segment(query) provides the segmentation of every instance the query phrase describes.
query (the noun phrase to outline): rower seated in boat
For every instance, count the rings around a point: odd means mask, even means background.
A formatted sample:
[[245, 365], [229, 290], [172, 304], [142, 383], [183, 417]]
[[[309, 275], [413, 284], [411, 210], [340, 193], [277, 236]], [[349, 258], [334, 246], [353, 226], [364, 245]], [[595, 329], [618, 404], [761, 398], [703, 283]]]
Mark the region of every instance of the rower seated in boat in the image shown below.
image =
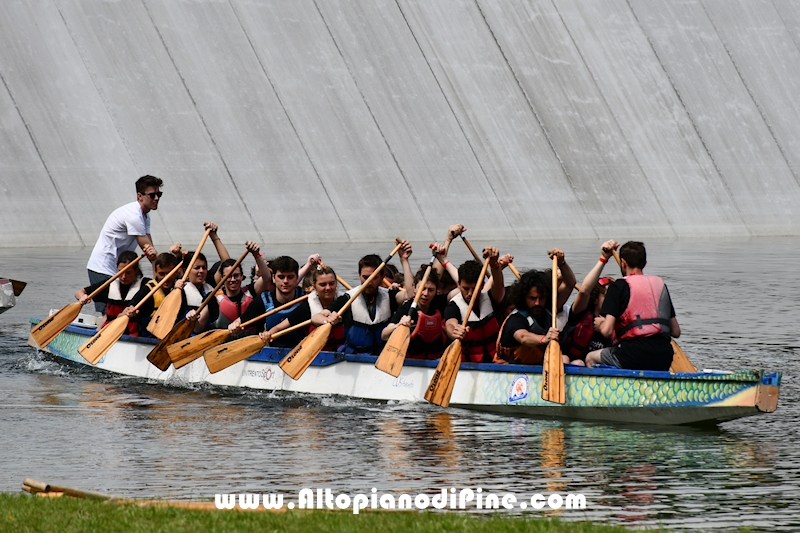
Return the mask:
[[[354, 287], [336, 300], [326, 309], [312, 318], [312, 324], [318, 326], [328, 322], [336, 324], [340, 318], [344, 325], [345, 341], [337, 350], [346, 353], [362, 353], [379, 355], [384, 343], [381, 334], [398, 308], [413, 291], [412, 284], [412, 277], [408, 260], [412, 252], [411, 244], [407, 241], [403, 241], [399, 253], [404, 275], [405, 288], [401, 290], [382, 287], [382, 276], [377, 276], [367, 285], [341, 317], [337, 313], [361, 287]], [[371, 254], [361, 258], [358, 265], [361, 281], [363, 285], [383, 262], [379, 255]]]
[[[447, 338], [444, 331], [443, 311], [447, 304], [447, 295], [437, 293], [439, 277], [435, 270], [432, 270], [422, 290], [417, 307], [413, 313], [409, 314], [413, 300], [409, 299], [398, 308], [383, 331], [381, 336], [384, 341], [388, 340], [394, 330], [401, 324], [408, 326], [411, 331], [410, 339], [406, 354], [406, 359], [438, 359], [442, 354], [446, 346]], [[427, 269], [427, 265], [423, 265], [414, 277], [413, 293], [416, 293], [418, 284], [421, 283]]]
[[[132, 267], [126, 270], [106, 288], [101, 291], [94, 297], [95, 301], [105, 304], [105, 317], [101, 327], [105, 327], [110, 322], [118, 317], [131, 303], [134, 297], [145, 284], [150, 280], [144, 277], [138, 263]], [[103, 281], [78, 290], [75, 294], [76, 299], [83, 305], [89, 302], [88, 295], [98, 289], [105, 282]], [[134, 251], [127, 250], [122, 252], [117, 259], [117, 272], [121, 271], [130, 263], [136, 260], [138, 256]], [[135, 336], [139, 334], [138, 321], [129, 321], [125, 334]], [[153, 252], [149, 244], [145, 244], [143, 250], [146, 255]]]
[[608, 240], [601, 247], [601, 254], [597, 262], [584, 279], [580, 286], [578, 293], [569, 310], [568, 319], [565, 327], [561, 334], [560, 342], [563, 355], [568, 357], [570, 364], [581, 366], [585, 366], [586, 355], [592, 351], [612, 346], [612, 339], [605, 337], [594, 329], [594, 319], [598, 316], [604, 301], [606, 292], [609, 284], [615, 282], [614, 278], [608, 277], [600, 277], [603, 268], [619, 245], [616, 241]]
[[621, 270], [624, 277], [610, 284], [598, 317], [595, 320], [595, 328], [606, 337], [614, 333], [619, 341], [619, 345], [588, 353], [586, 360], [587, 366], [591, 367], [600, 364], [635, 370], [653, 370], [668, 371], [672, 363], [673, 351], [671, 337], [680, 337], [680, 329], [667, 287], [662, 278], [643, 274], [646, 263], [646, 250], [642, 242], [629, 241], [619, 248]]
[[[168, 280], [145, 302], [134, 313], [133, 308], [141, 302], [159, 282], [176, 267], [181, 260], [172, 253], [161, 253], [156, 258], [154, 265], [154, 279], [146, 282], [133, 297], [129, 306], [123, 312], [133, 319], [138, 318], [138, 329], [140, 337], [155, 338], [146, 328], [164, 300], [173, 290], [181, 290], [185, 283], [179, 278], [182, 274], [181, 270]], [[176, 324], [185, 314], [187, 309], [183, 308], [177, 315]]]
[[[482, 289], [479, 294], [475, 294], [475, 289], [482, 270], [481, 264], [474, 260], [467, 261], [458, 268], [458, 292], [446, 306], [444, 313], [446, 333], [450, 339], [462, 339], [462, 361], [471, 362], [492, 362], [496, 352], [496, 342], [500, 324], [496, 318], [495, 308], [503, 299], [505, 292], [502, 270], [498, 260], [500, 251], [494, 247], [486, 247], [484, 251], [484, 258], [490, 258], [490, 267], [492, 275], [492, 283], [490, 287]], [[469, 306], [472, 298], [478, 298], [470, 314], [466, 328], [461, 324]]]

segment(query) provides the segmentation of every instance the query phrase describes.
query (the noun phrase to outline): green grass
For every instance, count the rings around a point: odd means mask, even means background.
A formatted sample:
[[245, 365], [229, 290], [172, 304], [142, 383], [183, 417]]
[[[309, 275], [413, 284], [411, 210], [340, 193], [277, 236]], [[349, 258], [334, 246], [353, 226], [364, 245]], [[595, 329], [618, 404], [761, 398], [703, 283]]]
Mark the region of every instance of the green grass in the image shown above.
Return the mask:
[[355, 533], [363, 532], [400, 533], [465, 531], [495, 533], [515, 532], [552, 533], [630, 533], [627, 528], [595, 525], [587, 522], [568, 522], [544, 518], [540, 515], [524, 517], [510, 517], [501, 513], [480, 515], [452, 512], [363, 512], [357, 516], [345, 511], [290, 511], [278, 513], [269, 512], [203, 511], [164, 507], [144, 507], [112, 504], [100, 501], [65, 498], [37, 498], [26, 495], [0, 494], [0, 531], [29, 532], [140, 532], [145, 533], [166, 531], [255, 532], [264, 533], [275, 532], [322, 533], [344, 531]]

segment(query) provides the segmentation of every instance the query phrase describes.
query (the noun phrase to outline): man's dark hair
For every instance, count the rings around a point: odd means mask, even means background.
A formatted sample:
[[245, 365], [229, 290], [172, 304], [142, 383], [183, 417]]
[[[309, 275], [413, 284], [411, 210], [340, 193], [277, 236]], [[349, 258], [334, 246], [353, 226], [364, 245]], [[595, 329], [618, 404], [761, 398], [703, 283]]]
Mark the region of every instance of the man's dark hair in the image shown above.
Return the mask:
[[137, 193], [144, 194], [148, 187], [154, 187], [159, 188], [163, 186], [163, 182], [161, 179], [151, 175], [145, 175], [136, 180], [136, 189]]
[[386, 264], [382, 272], [383, 273], [383, 277], [388, 279], [392, 281], [399, 281], [396, 279], [399, 272], [398, 268], [391, 264]]
[[383, 260], [378, 255], [374, 254], [370, 254], [361, 258], [358, 264], [358, 270], [359, 276], [363, 267], [371, 267], [376, 269], [382, 264]]
[[644, 244], [642, 242], [634, 241], [628, 241], [619, 248], [619, 253], [620, 259], [625, 259], [625, 260], [629, 267], [634, 268], [643, 269], [646, 264], [646, 252]]
[[517, 309], [521, 311], [528, 310], [526, 298], [532, 288], [536, 288], [539, 294], [544, 296], [547, 301], [547, 307], [549, 308], [551, 296], [547, 273], [536, 270], [529, 270], [522, 275], [511, 287], [511, 301]]
[[166, 267], [173, 268], [179, 264], [179, 260], [176, 256], [172, 254], [167, 252], [163, 252], [158, 255], [154, 263], [155, 267]]
[[[189, 254], [184, 257], [183, 262], [183, 266], [184, 270], [188, 270], [191, 259], [193, 254]], [[197, 257], [197, 260], [201, 260], [206, 263], [206, 267], [208, 264], [206, 257], [203, 253], [199, 253]]]
[[299, 272], [299, 265], [297, 261], [291, 257], [287, 256], [281, 256], [269, 261], [268, 262], [270, 270], [275, 274], [278, 272], [292, 272], [297, 275]]
[[[427, 265], [422, 265], [414, 277], [414, 284], [417, 285], [421, 282], [427, 269]], [[440, 281], [438, 273], [432, 268], [427, 281], [433, 283], [438, 288], [440, 285]]]
[[[118, 256], [117, 263], [118, 266], [123, 263], [127, 264], [135, 260], [139, 256], [136, 252], [129, 250], [124, 251]], [[139, 262], [132, 268], [137, 273], [137, 277], [143, 276], [142, 272], [139, 266]]]
[[[231, 258], [228, 258], [220, 263], [218, 267], [218, 271], [219, 271], [221, 275], [224, 275], [224, 269], [234, 265], [237, 261]], [[243, 270], [240, 263], [237, 267], [243, 275]]]
[[469, 260], [459, 266], [458, 271], [459, 281], [463, 281], [467, 283], [477, 283], [482, 269], [482, 264], [475, 260]]

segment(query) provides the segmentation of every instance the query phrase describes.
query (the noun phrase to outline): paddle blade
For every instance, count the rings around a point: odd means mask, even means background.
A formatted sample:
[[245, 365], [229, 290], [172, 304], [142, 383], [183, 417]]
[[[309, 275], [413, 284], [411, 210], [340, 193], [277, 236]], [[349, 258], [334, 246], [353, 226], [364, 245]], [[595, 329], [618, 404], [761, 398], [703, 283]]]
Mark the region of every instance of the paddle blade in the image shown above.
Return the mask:
[[168, 353], [167, 348], [171, 345], [187, 339], [191, 335], [196, 321], [183, 319], [156, 345], [150, 353], [147, 358], [151, 363], [162, 371], [166, 371], [172, 363]]
[[462, 355], [462, 345], [461, 341], [457, 339], [447, 347], [441, 358], [424, 396], [426, 400], [442, 407], [447, 407], [449, 404], [457, 374], [460, 367]]
[[118, 317], [96, 333], [91, 339], [78, 349], [79, 353], [92, 365], [96, 364], [105, 354], [116, 341], [123, 335], [127, 328], [129, 321], [129, 317], [124, 315]]
[[391, 335], [376, 361], [375, 366], [377, 369], [396, 377], [400, 375], [410, 340], [410, 328], [405, 325], [398, 325]]
[[697, 369], [689, 360], [685, 353], [680, 347], [674, 339], [671, 342], [673, 349], [673, 361], [669, 371], [674, 373], [685, 372], [696, 373]]
[[80, 303], [76, 302], [63, 307], [56, 313], [50, 316], [31, 329], [31, 337], [40, 348], [46, 347], [55, 337], [75, 320], [80, 313], [82, 306]]
[[13, 280], [13, 279], [9, 281], [11, 281], [14, 294], [16, 297], [20, 296], [20, 295], [28, 283], [16, 280]]
[[546, 349], [543, 368], [542, 395], [543, 400], [561, 404], [566, 404], [565, 391], [565, 381], [564, 366], [561, 349], [558, 341], [551, 340]]
[[230, 337], [230, 332], [226, 329], [215, 329], [184, 340], [168, 346], [167, 351], [172, 363], [176, 369], [180, 368], [193, 361], [202, 355], [205, 350], [215, 347], [224, 342]]
[[174, 290], [168, 294], [147, 326], [147, 330], [157, 338], [163, 339], [173, 328], [182, 304], [182, 291]]
[[219, 346], [213, 347], [203, 352], [203, 356], [209, 371], [213, 374], [225, 369], [258, 353], [265, 345], [259, 336], [247, 336], [247, 337]]
[[327, 342], [332, 326], [329, 322], [318, 327], [294, 348], [287, 355], [280, 363], [281, 369], [294, 380], [299, 379], [308, 367], [322, 350]]

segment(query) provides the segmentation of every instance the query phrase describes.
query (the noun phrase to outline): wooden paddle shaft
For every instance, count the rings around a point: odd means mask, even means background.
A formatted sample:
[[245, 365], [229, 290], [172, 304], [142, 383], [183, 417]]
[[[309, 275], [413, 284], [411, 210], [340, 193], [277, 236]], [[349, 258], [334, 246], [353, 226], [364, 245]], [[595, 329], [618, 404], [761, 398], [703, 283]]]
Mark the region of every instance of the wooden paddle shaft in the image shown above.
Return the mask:
[[200, 242], [191, 259], [182, 279], [185, 283], [187, 280], [191, 270], [203, 247], [212, 229], [207, 228]]
[[480, 291], [487, 271], [490, 260], [488, 256], [484, 262], [480, 275], [477, 282], [465, 316], [462, 323], [462, 327], [467, 327], [470, 315], [476, 302], [479, 300], [481, 293]]
[[402, 242], [398, 242], [396, 246], [383, 262], [379, 265], [366, 281], [362, 283], [356, 291], [337, 313], [341, 316], [352, 304], [360, 295], [363, 291], [381, 272], [385, 266], [392, 258], [402, 246]]
[[473, 256], [476, 261], [481, 262], [481, 258], [474, 249], [466, 238], [462, 235], [460, 235], [463, 241]]
[[557, 304], [558, 282], [558, 259], [556, 255], [554, 255], [552, 261], [552, 292], [551, 296], [552, 316], [552, 327], [555, 328], [557, 327]]
[[278, 332], [272, 336], [273, 339], [289, 333], [302, 328], [311, 324], [311, 319], [305, 321]]
[[176, 274], [181, 267], [181, 263], [180, 263], [162, 279], [134, 308], [134, 310], [137, 310], [165, 284], [172, 276]]
[[309, 297], [309, 294], [306, 294], [292, 301], [282, 305], [252, 319], [240, 325], [243, 328], [250, 325], [271, 315], [275, 313], [285, 309], [297, 303], [301, 302], [305, 300]]
[[199, 315], [200, 311], [205, 308], [218, 291], [244, 259], [250, 252], [247, 249], [234, 264], [230, 269], [227, 274], [223, 275], [218, 283], [206, 297], [197, 309], [196, 312], [196, 316]]
[[421, 281], [420, 282], [416, 292], [414, 300], [409, 310], [413, 308], [416, 308], [421, 297], [422, 292], [431, 272], [433, 264], [436, 260], [437, 254], [433, 254], [430, 260], [426, 270]]
[[522, 277], [521, 276], [519, 272], [516, 268], [512, 263], [508, 263], [508, 266], [512, 272], [518, 280]]
[[145, 254], [142, 254], [134, 260], [129, 263], [110, 278], [103, 283], [100, 287], [88, 295], [88, 299], [92, 299], [96, 296], [106, 288], [115, 280], [128, 270], [137, 264], [141, 259], [145, 257]]

